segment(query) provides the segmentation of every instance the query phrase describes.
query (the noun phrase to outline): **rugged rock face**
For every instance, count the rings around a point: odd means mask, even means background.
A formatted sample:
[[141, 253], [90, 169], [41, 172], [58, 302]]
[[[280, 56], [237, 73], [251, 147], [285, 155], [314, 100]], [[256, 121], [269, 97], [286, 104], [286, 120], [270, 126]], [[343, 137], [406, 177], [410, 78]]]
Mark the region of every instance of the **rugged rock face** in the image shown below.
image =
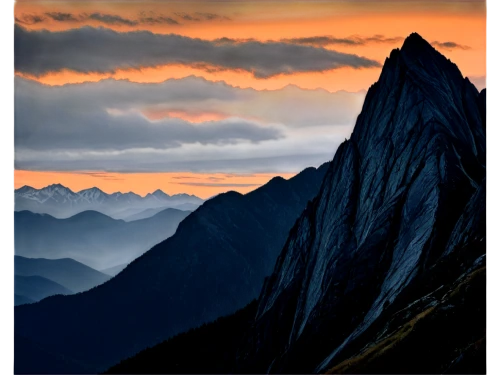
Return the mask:
[[[467, 78], [463, 78], [457, 66], [435, 50], [417, 34], [411, 34], [400, 50], [394, 50], [386, 61], [379, 81], [370, 88], [351, 138], [342, 144], [329, 168], [319, 194], [296, 223], [278, 260], [273, 273], [266, 282], [260, 296], [256, 320], [239, 354], [237, 369], [253, 372], [309, 373], [327, 371], [346, 359], [355, 357], [387, 333], [387, 326], [396, 313], [440, 287], [451, 288], [458, 279], [472, 273], [474, 262], [485, 253], [485, 91], [479, 93]], [[441, 363], [434, 369], [438, 372], [446, 370]]]

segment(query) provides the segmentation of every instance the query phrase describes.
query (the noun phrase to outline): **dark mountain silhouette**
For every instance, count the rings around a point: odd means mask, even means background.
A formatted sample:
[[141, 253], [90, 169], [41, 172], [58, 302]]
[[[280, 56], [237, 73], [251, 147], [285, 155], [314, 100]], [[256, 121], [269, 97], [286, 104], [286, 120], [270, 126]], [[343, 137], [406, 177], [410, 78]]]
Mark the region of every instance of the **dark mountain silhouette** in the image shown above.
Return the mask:
[[168, 208], [149, 218], [130, 222], [116, 220], [96, 211], [85, 211], [66, 219], [58, 219], [46, 214], [36, 214], [28, 211], [14, 212], [15, 234], [15, 251], [17, 255], [33, 258], [39, 257], [52, 259], [67, 258], [72, 258], [93, 268], [106, 268], [131, 261], [154, 245], [171, 236], [175, 231], [178, 225], [190, 212]]
[[[467, 78], [463, 78], [457, 67], [434, 49], [416, 33], [405, 40], [402, 50], [394, 50], [386, 61], [378, 82], [370, 88], [351, 138], [341, 145], [330, 165], [319, 193], [296, 222], [270, 276], [262, 289], [253, 321], [242, 335], [237, 354], [226, 360], [225, 353], [234, 353], [234, 348], [222, 346], [205, 365], [205, 373], [485, 373], [486, 292], [485, 229], [486, 190], [485, 185], [485, 90], [479, 93]], [[187, 370], [174, 366], [177, 358], [204, 356], [198, 348], [199, 341], [216, 346], [217, 332], [208, 326], [177, 337], [178, 348], [167, 342], [143, 352], [111, 369], [114, 373], [159, 372], [189, 372], [193, 365], [186, 363]], [[225, 333], [245, 324], [245, 319], [234, 315], [219, 323], [217, 330]]]
[[[157, 245], [127, 266], [123, 271], [106, 283], [82, 294], [50, 297], [36, 304], [17, 307], [15, 311], [15, 330], [18, 335], [43, 345], [46, 349], [91, 367], [95, 371], [103, 370], [120, 360], [176, 334], [235, 311], [258, 296], [265, 276], [269, 274], [294, 222], [310, 199], [316, 195], [328, 165], [317, 168], [308, 168], [289, 180], [277, 177], [258, 189], [245, 195], [234, 192], [222, 194], [206, 202], [181, 223], [175, 235]], [[18, 351], [16, 357], [29, 361], [29, 353]]]
[[101, 272], [108, 275], [113, 276], [117, 275], [120, 272], [128, 265], [126, 262], [125, 264], [121, 264], [116, 266], [100, 270], [100, 272]]
[[74, 292], [53, 281], [40, 276], [23, 276], [15, 275], [14, 285], [15, 295], [24, 297], [34, 302], [38, 301], [46, 297], [59, 294], [66, 295], [72, 294]]
[[75, 293], [85, 291], [103, 283], [111, 278], [108, 274], [104, 274], [78, 262], [70, 258], [61, 259], [26, 258], [21, 256], [15, 256], [14, 267], [14, 271], [15, 275], [24, 276], [40, 276], [59, 284]]
[[254, 320], [257, 308], [257, 301], [253, 299], [251, 303], [229, 316], [219, 318], [210, 323], [177, 335], [151, 348], [147, 348], [131, 358], [125, 360], [107, 370], [106, 373], [113, 374], [135, 373], [150, 374], [197, 374], [210, 373], [216, 374], [229, 372], [233, 365], [245, 333]]
[[[370, 88], [350, 140], [341, 145], [330, 167], [319, 195], [297, 222], [261, 295], [255, 324], [241, 353], [239, 368], [254, 371], [307, 373], [328, 371], [341, 372], [407, 372], [442, 373], [471, 345], [485, 337], [485, 285], [475, 279], [475, 289], [484, 291], [475, 297], [466, 292], [458, 298], [460, 285], [472, 283], [471, 277], [485, 266], [485, 159], [484, 94], [480, 94], [467, 78], [463, 78], [458, 68], [415, 33], [405, 39], [402, 50], [394, 50], [386, 61], [378, 82]], [[426, 333], [408, 331], [420, 320]], [[404, 342], [403, 334], [413, 337], [413, 343]], [[449, 316], [448, 326], [439, 324]], [[377, 356], [377, 365], [367, 362]], [[474, 325], [466, 318], [477, 318]], [[429, 358], [419, 353], [433, 353]], [[470, 324], [471, 332], [462, 326]]]
[[203, 200], [193, 195], [183, 194], [169, 195], [160, 190], [142, 197], [132, 192], [125, 193], [117, 192], [108, 194], [95, 187], [75, 192], [60, 184], [53, 184], [41, 189], [25, 186], [15, 190], [15, 211], [22, 211], [26, 210], [37, 213], [47, 214], [59, 218], [67, 218], [84, 211], [97, 211], [116, 219], [121, 219], [149, 208], [173, 208], [192, 211], [202, 204]]
[[31, 303], [35, 302], [35, 301], [27, 297], [21, 295], [15, 294], [14, 295], [14, 306]]
[[14, 362], [15, 374], [48, 374], [52, 373], [69, 374], [90, 374], [92, 371], [79, 363], [65, 357], [61, 355], [48, 350], [46, 346], [16, 334], [14, 340], [14, 353], [25, 353], [26, 357], [30, 357], [30, 361], [22, 360], [26, 358], [15, 355]]

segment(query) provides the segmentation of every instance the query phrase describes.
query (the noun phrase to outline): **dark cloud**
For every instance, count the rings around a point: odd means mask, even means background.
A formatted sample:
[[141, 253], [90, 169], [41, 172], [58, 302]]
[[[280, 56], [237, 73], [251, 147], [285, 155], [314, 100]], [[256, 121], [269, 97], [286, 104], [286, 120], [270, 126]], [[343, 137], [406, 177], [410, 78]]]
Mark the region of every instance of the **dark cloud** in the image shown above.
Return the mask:
[[343, 67], [362, 68], [381, 67], [379, 62], [352, 54], [348, 54], [316, 47], [274, 42], [259, 42], [255, 41], [236, 44], [218, 44], [211, 41], [190, 38], [178, 35], [160, 35], [145, 31], [121, 33], [109, 29], [86, 27], [58, 32], [51, 32], [46, 30], [30, 31], [16, 24], [15, 31], [15, 71], [37, 75], [67, 69], [79, 72], [112, 72], [120, 68], [133, 68], [148, 67], [172, 63], [191, 65], [198, 64], [219, 69], [250, 71], [256, 78], [264, 78], [280, 74], [292, 74], [296, 72], [319, 72]]
[[48, 17], [50, 19], [57, 22], [84, 22], [90, 20], [96, 21], [106, 25], [123, 25], [127, 26], [148, 25], [162, 24], [179, 25], [178, 21], [170, 17], [159, 15], [154, 12], [140, 12], [139, 17], [136, 19], [125, 18], [119, 15], [96, 12], [89, 14], [85, 13], [77, 14], [58, 12], [48, 12], [43, 15], [36, 15], [24, 14], [18, 18], [16, 16], [15, 21], [22, 24], [30, 25], [42, 22]]
[[25, 14], [23, 14], [19, 17], [15, 17], [15, 22], [28, 25], [31, 25], [43, 22], [46, 19], [42, 16], [38, 15]]
[[200, 12], [191, 13], [181, 12], [176, 12], [175, 15], [185, 21], [197, 22], [204, 21], [213, 21], [217, 20], [220, 21], [227, 20], [231, 20], [229, 17], [220, 15], [214, 13]]
[[262, 184], [242, 183], [208, 183], [196, 182], [190, 183], [186, 182], [184, 183], [180, 182], [182, 183], [176, 183], [174, 184], [183, 185], [193, 186], [204, 187], [248, 187], [259, 186]]
[[399, 43], [405, 39], [402, 37], [393, 37], [387, 38], [382, 35], [373, 35], [375, 36], [367, 37], [353, 36], [342, 38], [338, 38], [331, 36], [315, 36], [311, 37], [295, 38], [283, 39], [280, 41], [287, 43], [310, 45], [323, 47], [331, 45], [336, 45], [357, 46], [369, 44], [374, 43], [383, 43], [392, 44]]
[[84, 15], [85, 18], [92, 20], [98, 21], [105, 24], [110, 25], [121, 25], [134, 26], [138, 24], [139, 22], [135, 20], [133, 20], [127, 19], [117, 15], [97, 13], [93, 13], [88, 15]]
[[[150, 25], [166, 24], [173, 25], [180, 25], [179, 21], [172, 17], [164, 15], [151, 11], [142, 11], [137, 18], [126, 18], [119, 15], [96, 12], [90, 14], [84, 13], [76, 14], [60, 12], [48, 12], [43, 15], [24, 14], [20, 17], [16, 17], [15, 21], [22, 24], [31, 25], [42, 22], [47, 18], [57, 22], [83, 22], [89, 20], [96, 21], [106, 25], [123, 25], [127, 26]], [[208, 21], [216, 21], [231, 20], [229, 17], [216, 14], [217, 13], [197, 12], [191, 13], [179, 12], [173, 14], [182, 20], [195, 22]]]
[[200, 21], [200, 19], [196, 17], [191, 14], [182, 12], [176, 12], [175, 15], [185, 21]]
[[80, 19], [74, 16], [74, 15], [70, 13], [54, 12], [48, 12], [44, 14], [53, 20], [60, 22], [75, 22], [79, 20]]
[[463, 45], [453, 42], [448, 41], [446, 42], [433, 41], [431, 44], [434, 47], [446, 50], [460, 49], [463, 50], [469, 50], [470, 48], [469, 46]]
[[151, 25], [160, 24], [179, 25], [179, 22], [173, 18], [162, 15], [156, 14], [157, 13], [151, 11], [147, 13], [148, 12], [141, 11], [140, 14], [139, 23]]
[[367, 43], [388, 43], [390, 44], [402, 42], [405, 39], [402, 37], [387, 37], [378, 34], [371, 37], [367, 37], [363, 38], [366, 44]]
[[131, 156], [124, 156], [118, 160], [104, 157], [92, 159], [72, 158], [59, 159], [55, 160], [48, 158], [27, 159], [17, 153], [14, 161], [14, 168], [28, 170], [66, 170], [70, 171], [79, 170], [94, 170], [99, 169], [111, 172], [129, 173], [142, 172], [182, 172], [187, 171], [205, 173], [232, 172], [245, 171], [255, 173], [275, 173], [296, 172], [311, 166], [318, 166], [331, 159], [336, 150], [332, 144], [332, 152], [301, 154], [291, 154], [277, 156], [253, 157], [235, 159], [209, 160], [177, 161], [162, 160], [153, 154], [149, 159], [141, 160]]
[[[118, 110], [114, 112], [109, 110], [116, 108], [120, 98], [118, 91], [113, 95], [114, 99], [106, 99], [104, 93], [100, 94], [94, 90], [95, 85], [52, 87], [46, 86], [22, 79], [17, 79], [15, 97], [16, 103], [15, 146], [20, 149], [25, 148], [33, 150], [80, 150], [85, 149], [118, 151], [133, 148], [144, 148], [163, 149], [174, 148], [191, 143], [221, 145], [235, 143], [241, 140], [256, 142], [272, 139], [277, 139], [282, 136], [280, 130], [269, 126], [264, 128], [253, 122], [235, 118], [219, 121], [213, 121], [201, 126], [192, 124], [177, 118], [151, 122], [139, 113]], [[98, 98], [92, 98], [97, 93]]]
[[196, 12], [195, 14], [201, 18], [205, 20], [211, 21], [212, 20], [231, 20], [230, 18], [226, 16], [222, 16], [214, 13], [210, 13]]

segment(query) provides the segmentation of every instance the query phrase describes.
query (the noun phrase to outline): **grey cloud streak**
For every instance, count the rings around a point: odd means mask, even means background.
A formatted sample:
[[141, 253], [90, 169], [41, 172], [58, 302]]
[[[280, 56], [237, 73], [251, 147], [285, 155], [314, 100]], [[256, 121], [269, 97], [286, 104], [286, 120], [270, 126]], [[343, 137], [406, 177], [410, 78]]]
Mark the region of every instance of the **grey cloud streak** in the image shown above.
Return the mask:
[[69, 171], [95, 169], [118, 173], [141, 172], [183, 172], [214, 173], [226, 172], [239, 174], [243, 173], [295, 173], [311, 166], [317, 167], [326, 161], [331, 160], [338, 146], [344, 140], [328, 143], [328, 150], [303, 154], [294, 154], [293, 151], [287, 150], [280, 155], [265, 155], [261, 157], [237, 157], [220, 159], [209, 157], [192, 159], [183, 157], [170, 157], [169, 153], [164, 154], [127, 152], [117, 157], [84, 153], [79, 158], [69, 158], [65, 155], [46, 152], [32, 155], [16, 150], [15, 168], [25, 170]]
[[305, 136], [298, 138], [288, 137], [283, 139], [266, 141], [259, 144], [234, 144], [222, 146], [212, 145], [174, 148], [162, 150], [124, 150], [120, 152], [115, 152], [84, 150], [76, 152], [56, 151], [37, 151], [15, 148], [15, 168], [26, 170], [69, 171], [85, 171], [94, 170], [125, 173], [156, 172], [184, 172], [223, 173], [243, 175], [251, 175], [257, 173], [294, 173], [311, 166], [318, 166], [332, 158], [338, 146], [353, 131], [351, 127], [333, 135], [331, 130], [324, 130], [319, 134], [312, 136]]
[[47, 104], [56, 103], [65, 108], [76, 108], [80, 110], [100, 110], [113, 109], [124, 111], [143, 108], [147, 106], [162, 104], [168, 104], [181, 106], [191, 103], [195, 105], [205, 101], [210, 102], [218, 101], [222, 102], [245, 101], [257, 98], [260, 94], [254, 89], [242, 89], [228, 85], [224, 82], [212, 82], [200, 77], [190, 76], [179, 79], [169, 79], [160, 83], [140, 83], [123, 80], [107, 79], [96, 82], [88, 82], [55, 86], [42, 85], [36, 81], [19, 77], [15, 77], [15, 95], [20, 96], [37, 96], [37, 100]]
[[[49, 87], [18, 78], [16, 82], [15, 103], [15, 145], [16, 149], [47, 150], [113, 150], [117, 151], [133, 148], [165, 149], [178, 147], [182, 144], [196, 143], [221, 145], [244, 140], [252, 142], [258, 142], [269, 139], [276, 139], [282, 136], [280, 130], [272, 127], [261, 127], [253, 122], [240, 119], [229, 119], [210, 123], [205, 126], [198, 126], [179, 119], [171, 119], [151, 122], [138, 113], [126, 113], [122, 115], [115, 115], [108, 113], [106, 105], [113, 105], [113, 100], [106, 101], [104, 94], [99, 98], [103, 101], [99, 105], [96, 99], [92, 100], [92, 85], [61, 87]], [[114, 100], [119, 100], [119, 95], [116, 95]]]
[[301, 44], [308, 45], [321, 46], [338, 45], [355, 46], [359, 46], [376, 43], [381, 44], [392, 44], [399, 43], [405, 39], [402, 37], [386, 37], [382, 35], [374, 35], [370, 37], [351, 36], [342, 38], [338, 38], [333, 36], [319, 36], [296, 38], [283, 39], [280, 41], [287, 43]]
[[260, 184], [244, 183], [200, 183], [195, 182], [191, 183], [176, 183], [174, 184], [191, 186], [206, 187], [247, 187], [260, 186]]
[[[43, 22], [47, 17], [52, 20], [58, 22], [83, 22], [89, 20], [93, 20], [106, 25], [124, 25], [128, 26], [151, 25], [161, 24], [180, 25], [181, 23], [173, 17], [163, 15], [153, 11], [141, 11], [138, 17], [132, 18], [128, 18], [115, 14], [96, 12], [90, 14], [84, 13], [77, 13], [77, 14], [61, 12], [47, 12], [43, 14], [23, 14], [15, 18], [15, 21], [22, 24], [31, 25]], [[174, 13], [175, 16], [184, 21], [200, 22], [203, 21], [231, 21], [229, 17], [213, 13], [199, 12], [189, 13]]]
[[[91, 112], [105, 108], [126, 114], [162, 111], [180, 111], [188, 114], [206, 113], [216, 108], [223, 117], [253, 118], [262, 123], [278, 123], [285, 124], [289, 127], [299, 127], [343, 125], [353, 123], [362, 105], [365, 92], [351, 93], [343, 91], [331, 93], [325, 90], [304, 90], [294, 86], [288, 86], [279, 90], [266, 90], [260, 91], [249, 88], [244, 89], [233, 87], [223, 82], [213, 82], [197, 77], [192, 76], [181, 79], [172, 79], [159, 83], [135, 83], [124, 80], [107, 79], [102, 81], [51, 87], [26, 79], [16, 78], [16, 100], [20, 107], [29, 105], [32, 111], [44, 112], [47, 107], [57, 104], [62, 108], [71, 108], [75, 106], [83, 106]], [[30, 102], [26, 104], [22, 101], [25, 96], [30, 96]], [[58, 117], [58, 113], [52, 115]]]
[[464, 50], [468, 50], [471, 48], [468, 46], [459, 44], [459, 43], [449, 41], [445, 42], [433, 41], [431, 45], [437, 48], [439, 48], [447, 50], [459, 49]]
[[[349, 46], [363, 46], [371, 44], [394, 44], [402, 42], [404, 38], [399, 36], [393, 37], [387, 37], [377, 34], [372, 36], [366, 37], [356, 35], [345, 37], [337, 37], [329, 35], [281, 39], [279, 42], [299, 45], [303, 45], [319, 47], [324, 47], [336, 45]], [[448, 50], [457, 49], [467, 50], [471, 47], [451, 41], [442, 42], [438, 41], [434, 41], [431, 43], [434, 47]], [[234, 39], [225, 37], [214, 40], [214, 42], [222, 45], [227, 44], [239, 44], [254, 41], [253, 39]]]
[[68, 69], [79, 72], [112, 72], [120, 68], [135, 68], [156, 66], [173, 63], [225, 70], [240, 70], [250, 72], [257, 78], [266, 78], [274, 75], [301, 72], [318, 72], [345, 67], [360, 68], [368, 68], [381, 67], [379, 62], [352, 54], [343, 53], [316, 47], [275, 42], [259, 42], [253, 41], [236, 44], [221, 44], [216, 42], [175, 35], [160, 35], [145, 31], [121, 33], [109, 29], [86, 27], [58, 32], [42, 31], [30, 31], [16, 24], [15, 29], [15, 71], [36, 75]]

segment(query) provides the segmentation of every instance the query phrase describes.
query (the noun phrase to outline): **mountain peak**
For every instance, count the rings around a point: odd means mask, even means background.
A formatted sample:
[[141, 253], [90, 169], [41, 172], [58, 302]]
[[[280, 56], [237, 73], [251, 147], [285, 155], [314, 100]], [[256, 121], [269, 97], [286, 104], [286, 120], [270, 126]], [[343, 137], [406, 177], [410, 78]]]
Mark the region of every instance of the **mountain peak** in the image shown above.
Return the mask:
[[417, 33], [413, 32], [406, 38], [403, 44], [403, 48], [410, 46], [414, 48], [418, 46], [430, 46], [430, 44], [422, 37]]
[[55, 184], [48, 185], [48, 187], [57, 188], [66, 188], [65, 186], [59, 183], [53, 183]]
[[36, 190], [36, 189], [28, 185], [25, 185], [20, 188], [16, 189], [15, 188], [15, 193], [21, 193], [30, 192]]
[[160, 189], [155, 190], [152, 194], [153, 196], [160, 197], [170, 197], [169, 195], [164, 192]]
[[78, 192], [78, 194], [82, 195], [86, 195], [90, 194], [94, 195], [98, 194], [98, 195], [102, 194], [103, 195], [107, 195], [105, 192], [100, 189], [96, 187], [91, 187], [93, 188], [84, 189]]

